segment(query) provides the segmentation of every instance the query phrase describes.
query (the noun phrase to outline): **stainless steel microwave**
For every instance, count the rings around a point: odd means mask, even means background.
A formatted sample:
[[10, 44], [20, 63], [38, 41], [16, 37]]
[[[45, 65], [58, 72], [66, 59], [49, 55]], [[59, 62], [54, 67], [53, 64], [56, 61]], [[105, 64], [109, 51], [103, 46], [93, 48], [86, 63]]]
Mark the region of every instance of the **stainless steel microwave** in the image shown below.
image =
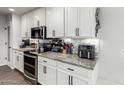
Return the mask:
[[37, 27], [31, 28], [31, 38], [34, 39], [46, 39], [46, 26], [39, 26], [41, 27]]

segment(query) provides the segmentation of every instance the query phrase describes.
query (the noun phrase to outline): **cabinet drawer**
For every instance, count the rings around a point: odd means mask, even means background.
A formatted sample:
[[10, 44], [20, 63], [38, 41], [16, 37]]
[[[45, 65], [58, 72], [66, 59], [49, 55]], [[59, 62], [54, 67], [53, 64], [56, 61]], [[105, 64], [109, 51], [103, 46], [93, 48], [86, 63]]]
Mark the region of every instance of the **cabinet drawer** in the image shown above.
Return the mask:
[[42, 57], [38, 57], [38, 62], [41, 62], [48, 65], [55, 66], [56, 66], [56, 63], [58, 63], [54, 60], [53, 60], [46, 58]]
[[89, 77], [90, 78], [92, 74], [92, 70], [85, 69], [85, 68], [72, 65], [60, 62], [57, 63], [59, 69], [62, 69], [71, 73], [81, 76], [85, 77]]

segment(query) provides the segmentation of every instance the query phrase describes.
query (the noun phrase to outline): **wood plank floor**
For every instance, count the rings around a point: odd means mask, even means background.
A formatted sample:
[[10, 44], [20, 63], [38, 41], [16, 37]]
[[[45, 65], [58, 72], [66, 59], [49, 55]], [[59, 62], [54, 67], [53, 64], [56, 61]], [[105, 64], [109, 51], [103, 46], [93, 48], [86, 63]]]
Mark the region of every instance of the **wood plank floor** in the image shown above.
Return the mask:
[[23, 75], [19, 72], [16, 70], [12, 70], [9, 66], [5, 65], [6, 66], [0, 66], [0, 85], [31, 85], [31, 83], [25, 79]]

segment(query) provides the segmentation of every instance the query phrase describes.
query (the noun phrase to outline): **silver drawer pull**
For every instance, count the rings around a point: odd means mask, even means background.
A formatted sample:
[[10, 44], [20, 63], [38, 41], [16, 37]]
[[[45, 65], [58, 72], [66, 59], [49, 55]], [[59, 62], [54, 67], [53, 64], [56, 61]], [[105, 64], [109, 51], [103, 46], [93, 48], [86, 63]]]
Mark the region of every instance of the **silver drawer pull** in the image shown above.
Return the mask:
[[47, 63], [46, 62], [48, 61], [43, 60], [43, 62]]
[[68, 70], [73, 71], [74, 71], [74, 69], [68, 68], [67, 67]]

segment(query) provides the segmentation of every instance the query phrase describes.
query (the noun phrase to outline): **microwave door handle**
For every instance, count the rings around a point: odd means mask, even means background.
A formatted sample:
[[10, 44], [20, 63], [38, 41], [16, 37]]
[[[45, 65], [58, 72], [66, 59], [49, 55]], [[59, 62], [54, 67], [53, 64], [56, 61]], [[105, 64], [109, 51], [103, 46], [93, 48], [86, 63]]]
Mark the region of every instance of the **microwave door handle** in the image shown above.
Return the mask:
[[88, 60], [90, 57], [90, 52], [88, 52]]
[[80, 58], [81, 56], [81, 50], [80, 52]]
[[42, 36], [43, 34], [43, 40], [45, 36], [45, 28], [43, 26], [42, 30], [43, 32]]
[[41, 27], [40, 32], [40, 36], [42, 39], [42, 31], [43, 29]]

